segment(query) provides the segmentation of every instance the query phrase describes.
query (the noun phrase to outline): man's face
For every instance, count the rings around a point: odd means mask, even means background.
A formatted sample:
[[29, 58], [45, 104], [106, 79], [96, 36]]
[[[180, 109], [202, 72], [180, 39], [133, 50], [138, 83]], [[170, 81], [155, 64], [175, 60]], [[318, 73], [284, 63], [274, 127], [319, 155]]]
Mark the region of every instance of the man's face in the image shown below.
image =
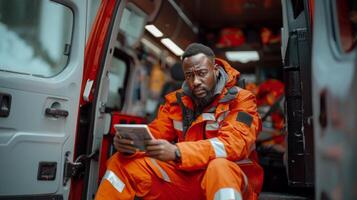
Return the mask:
[[194, 96], [199, 99], [205, 98], [212, 90], [216, 83], [216, 75], [218, 70], [214, 63], [212, 59], [201, 53], [190, 57], [186, 57], [183, 61], [183, 69], [186, 81]]

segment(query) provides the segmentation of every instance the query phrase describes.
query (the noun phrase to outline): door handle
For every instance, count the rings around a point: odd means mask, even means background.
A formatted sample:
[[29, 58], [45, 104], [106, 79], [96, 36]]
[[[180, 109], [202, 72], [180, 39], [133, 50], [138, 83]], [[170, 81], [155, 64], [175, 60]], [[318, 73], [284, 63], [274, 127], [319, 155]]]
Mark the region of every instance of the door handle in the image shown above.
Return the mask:
[[320, 94], [320, 106], [319, 121], [320, 125], [323, 129], [327, 127], [328, 123], [327, 116], [328, 118], [327, 113], [327, 107], [326, 103], [327, 105], [326, 98], [326, 90], [323, 90]]
[[46, 108], [45, 112], [46, 116], [49, 116], [57, 118], [62, 117], [66, 118], [69, 114], [70, 113], [66, 110], [54, 108]]
[[11, 95], [7, 94], [0, 93], [0, 117], [4, 117], [4, 118], [8, 117], [10, 113], [11, 103]]

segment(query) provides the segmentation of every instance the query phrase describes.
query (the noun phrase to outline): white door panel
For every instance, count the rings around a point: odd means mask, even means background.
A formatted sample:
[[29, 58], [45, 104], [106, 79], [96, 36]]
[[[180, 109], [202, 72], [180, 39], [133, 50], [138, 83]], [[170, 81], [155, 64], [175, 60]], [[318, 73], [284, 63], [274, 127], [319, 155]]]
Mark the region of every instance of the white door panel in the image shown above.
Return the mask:
[[[356, 104], [357, 94], [357, 75], [356, 70], [357, 52], [356, 48], [346, 51], [342, 48], [340, 30], [347, 31], [349, 27], [338, 23], [338, 17], [341, 17], [343, 13], [352, 11], [357, 8], [351, 6], [346, 10], [338, 10], [338, 3], [349, 3], [352, 5], [353, 0], [320, 0], [315, 2], [314, 25], [314, 35], [312, 68], [313, 80], [313, 92], [314, 118], [316, 161], [316, 199], [357, 199], [357, 193], [354, 192], [357, 181], [357, 176], [355, 172], [357, 164], [356, 160], [357, 144], [356, 130], [357, 130], [356, 119], [357, 108]], [[357, 32], [354, 32], [350, 37], [355, 37]], [[349, 22], [348, 18], [344, 21]], [[346, 33], [344, 37], [349, 36]]]
[[[1, 160], [0, 165], [0, 197], [32, 195], [60, 195], [67, 199], [69, 191], [69, 182], [64, 186], [63, 181], [65, 154], [69, 151], [69, 158], [72, 159], [78, 114], [80, 92], [82, 79], [84, 58], [86, 11], [86, 4], [85, 0], [68, 1], [57, 1], [69, 8], [73, 14], [73, 24], [70, 53], [64, 69], [55, 74], [48, 77], [34, 76], [30, 74], [13, 73], [0, 68], [0, 94], [6, 94], [11, 96], [11, 102], [10, 113], [8, 117], [0, 117], [0, 156]], [[45, 114], [48, 107], [53, 110], [68, 111], [68, 116], [56, 116]], [[42, 168], [42, 179], [51, 179], [49, 180], [39, 180], [38, 176], [40, 162], [45, 166], [51, 165], [51, 169], [46, 167]], [[48, 169], [55, 170], [55, 177], [47, 176], [46, 175]], [[57, 47], [49, 44], [48, 47], [54, 48]], [[57, 24], [51, 24], [54, 28]], [[48, 33], [53, 35], [53, 31]]]

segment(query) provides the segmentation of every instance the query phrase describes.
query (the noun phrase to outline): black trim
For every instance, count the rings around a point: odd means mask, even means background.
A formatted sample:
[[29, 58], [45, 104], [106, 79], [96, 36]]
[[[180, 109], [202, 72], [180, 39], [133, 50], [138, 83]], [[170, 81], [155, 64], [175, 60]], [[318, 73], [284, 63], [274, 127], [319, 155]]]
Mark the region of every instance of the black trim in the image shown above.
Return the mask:
[[286, 52], [284, 60], [284, 67], [285, 99], [286, 103], [285, 120], [288, 132], [287, 137], [287, 151], [286, 162], [288, 163], [287, 168], [288, 182], [290, 186], [299, 187], [312, 187], [314, 183], [314, 146], [312, 116], [312, 108], [311, 65], [311, 36], [309, 8], [308, 0], [299, 0], [299, 8], [294, 10], [300, 10], [301, 4], [305, 8], [300, 12], [295, 12], [299, 14], [295, 19], [293, 3], [298, 1], [288, 0], [284, 0], [283, 3], [286, 7], [288, 27], [286, 27], [288, 32], [288, 40]]

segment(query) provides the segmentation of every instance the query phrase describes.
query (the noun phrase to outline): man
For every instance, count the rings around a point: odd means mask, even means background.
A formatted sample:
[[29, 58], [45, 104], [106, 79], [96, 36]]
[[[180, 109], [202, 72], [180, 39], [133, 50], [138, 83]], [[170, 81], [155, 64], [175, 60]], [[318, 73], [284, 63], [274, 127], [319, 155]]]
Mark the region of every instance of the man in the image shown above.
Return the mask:
[[149, 126], [152, 133], [156, 139], [147, 142], [147, 149], [145, 153], [139, 153], [132, 145], [132, 141], [120, 138], [118, 134], [114, 137], [114, 144], [119, 153], [114, 154], [108, 162], [107, 171], [99, 188], [96, 199], [132, 199], [136, 196], [146, 199], [256, 199], [262, 183], [262, 169], [255, 161], [255, 139], [261, 127], [261, 122], [257, 112], [255, 98], [251, 93], [235, 86], [239, 72], [232, 68], [227, 62], [215, 58], [213, 51], [208, 47], [197, 43], [193, 43], [187, 47], [182, 57], [182, 61], [185, 78], [182, 88], [167, 95], [165, 104], [161, 106], [157, 117]]

